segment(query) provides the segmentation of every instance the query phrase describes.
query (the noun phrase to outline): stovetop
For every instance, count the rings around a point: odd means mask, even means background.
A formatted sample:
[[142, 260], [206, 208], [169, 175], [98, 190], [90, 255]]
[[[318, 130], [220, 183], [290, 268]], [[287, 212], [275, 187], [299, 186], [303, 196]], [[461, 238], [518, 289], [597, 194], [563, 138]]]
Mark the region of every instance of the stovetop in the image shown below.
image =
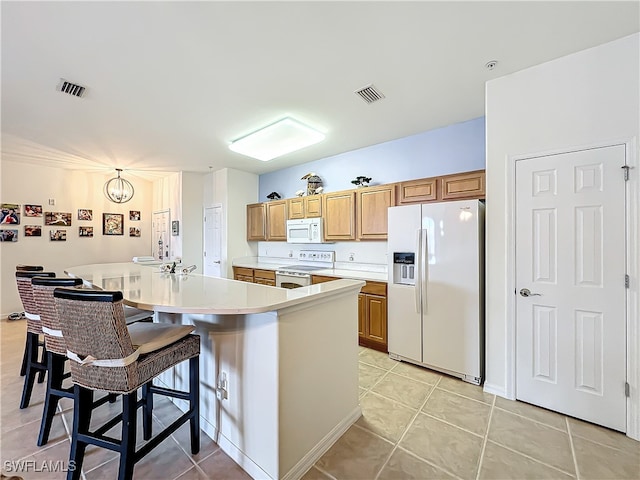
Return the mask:
[[291, 265], [286, 265], [278, 267], [277, 272], [306, 272], [328, 268], [326, 266], [314, 265], [313, 266], [309, 265], [302, 265], [295, 264]]

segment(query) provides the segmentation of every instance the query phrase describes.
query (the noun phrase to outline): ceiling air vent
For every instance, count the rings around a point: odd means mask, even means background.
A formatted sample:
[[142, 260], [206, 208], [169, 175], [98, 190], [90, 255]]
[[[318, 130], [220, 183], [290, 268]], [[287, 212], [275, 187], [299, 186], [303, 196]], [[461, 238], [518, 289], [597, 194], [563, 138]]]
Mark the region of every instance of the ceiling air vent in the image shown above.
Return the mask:
[[69, 82], [61, 78], [61, 82], [58, 88], [60, 92], [69, 94], [70, 95], [78, 97], [82, 97], [86, 89], [86, 88], [80, 85]]
[[382, 94], [372, 83], [354, 92], [362, 98], [366, 103], [370, 104], [377, 101], [385, 98], [384, 94]]

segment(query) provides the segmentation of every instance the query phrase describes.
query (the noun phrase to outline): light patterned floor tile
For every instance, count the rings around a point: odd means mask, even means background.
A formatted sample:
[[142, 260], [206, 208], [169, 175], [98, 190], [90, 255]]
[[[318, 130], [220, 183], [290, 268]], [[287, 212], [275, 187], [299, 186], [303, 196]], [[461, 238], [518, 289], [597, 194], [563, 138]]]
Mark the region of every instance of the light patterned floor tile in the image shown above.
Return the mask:
[[371, 389], [371, 391], [400, 402], [408, 406], [416, 409], [421, 407], [433, 387], [430, 385], [419, 382], [410, 378], [401, 376], [393, 373], [389, 373]]
[[397, 362], [396, 366], [391, 370], [395, 374], [400, 375], [432, 385], [434, 385], [441, 379], [442, 375], [431, 370], [404, 362]]
[[375, 367], [359, 362], [359, 386], [364, 389], [369, 389], [385, 375], [388, 371]]
[[443, 468], [457, 476], [466, 479], [475, 478], [483, 441], [481, 437], [444, 423], [420, 412], [399, 445], [403, 448], [439, 467]]
[[367, 349], [359, 355], [359, 361], [385, 370], [389, 370], [395, 366], [398, 362], [390, 358], [388, 354], [371, 349]]
[[447, 422], [468, 430], [474, 433], [485, 436], [488, 424], [491, 406], [481, 402], [457, 395], [443, 390], [435, 389], [430, 396], [422, 410], [425, 413]]
[[514, 401], [502, 398], [503, 397], [496, 397], [495, 406], [502, 409], [510, 412], [553, 427], [567, 432], [566, 423], [566, 417], [561, 414], [520, 401]]
[[494, 409], [492, 415], [488, 438], [501, 445], [505, 446], [575, 476], [575, 468], [568, 434], [539, 423], [520, 417], [499, 409]]
[[496, 480], [500, 479], [527, 480], [555, 480], [570, 479], [574, 477], [536, 461], [530, 459], [518, 453], [511, 451], [488, 440], [485, 450], [479, 476], [480, 480]]
[[399, 440], [401, 436], [406, 430], [417, 411], [390, 399], [369, 392], [361, 400], [362, 415], [357, 422], [358, 425], [371, 431], [395, 443]]
[[445, 390], [477, 400], [492, 405], [495, 396], [484, 392], [482, 386], [477, 386], [461, 380], [460, 379], [447, 376], [443, 376], [441, 381], [438, 383], [437, 388]]
[[585, 422], [572, 418], [568, 418], [572, 436], [576, 436], [598, 443], [622, 450], [628, 453], [633, 454], [640, 455], [640, 442], [632, 439], [623, 434], [610, 429]]
[[573, 441], [580, 477], [586, 480], [602, 480], [606, 479], [617, 480], [636, 480], [640, 478], [640, 452], [630, 453], [601, 445], [578, 437], [574, 437]]
[[455, 478], [442, 470], [437, 468], [407, 452], [402, 449], [398, 448], [394, 452], [388, 462], [379, 475], [378, 480], [430, 480], [451, 479]]

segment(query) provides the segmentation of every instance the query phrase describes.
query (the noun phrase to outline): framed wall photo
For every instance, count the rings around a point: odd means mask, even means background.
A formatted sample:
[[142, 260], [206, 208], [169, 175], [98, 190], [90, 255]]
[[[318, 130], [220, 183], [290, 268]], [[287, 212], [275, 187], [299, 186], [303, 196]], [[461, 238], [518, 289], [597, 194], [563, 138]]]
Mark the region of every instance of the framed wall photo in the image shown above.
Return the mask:
[[140, 221], [141, 215], [140, 211], [130, 211], [129, 213], [130, 217], [130, 221]]
[[42, 205], [25, 204], [24, 207], [24, 213], [26, 217], [42, 217], [43, 215], [43, 210]]
[[129, 230], [129, 236], [132, 237], [140, 237], [141, 235], [141, 230], [137, 227], [130, 227]]
[[72, 222], [72, 214], [67, 212], [45, 212], [45, 225], [70, 226], [71, 226]]
[[8, 204], [4, 203], [0, 205], [0, 224], [5, 225], [16, 225], [20, 224], [20, 205], [16, 204]]
[[103, 213], [103, 235], [124, 235], [124, 229], [123, 225], [124, 221], [124, 214], [108, 213]]
[[48, 233], [50, 233], [50, 241], [66, 241], [66, 229], [62, 229], [60, 230], [52, 230]]
[[80, 227], [79, 228], [79, 236], [82, 237], [93, 237], [93, 227], [91, 226], [82, 226]]
[[85, 220], [89, 221], [93, 220], [93, 214], [91, 209], [78, 209], [78, 220]]
[[0, 242], [17, 242], [18, 238], [18, 230], [10, 229], [0, 229]]
[[39, 225], [25, 225], [24, 228], [24, 236], [27, 237], [38, 237], [42, 236], [42, 227]]

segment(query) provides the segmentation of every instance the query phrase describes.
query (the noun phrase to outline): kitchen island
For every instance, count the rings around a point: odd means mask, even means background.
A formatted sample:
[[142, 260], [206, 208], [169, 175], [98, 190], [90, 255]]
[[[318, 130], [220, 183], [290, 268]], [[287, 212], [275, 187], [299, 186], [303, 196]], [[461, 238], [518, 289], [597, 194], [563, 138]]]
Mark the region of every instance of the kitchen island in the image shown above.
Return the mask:
[[[364, 281], [340, 280], [291, 290], [194, 274], [163, 274], [157, 265], [120, 263], [89, 265], [66, 268], [69, 276], [82, 278], [86, 285], [107, 290], [121, 290], [127, 305], [153, 311], [156, 322], [194, 325], [201, 338], [200, 374], [201, 428], [253, 478], [296, 479], [303, 475], [361, 415], [358, 399], [357, 298]], [[160, 375], [159, 380], [171, 388], [185, 389], [188, 378], [187, 365], [180, 365]], [[177, 406], [186, 411], [187, 404], [176, 399]]]

